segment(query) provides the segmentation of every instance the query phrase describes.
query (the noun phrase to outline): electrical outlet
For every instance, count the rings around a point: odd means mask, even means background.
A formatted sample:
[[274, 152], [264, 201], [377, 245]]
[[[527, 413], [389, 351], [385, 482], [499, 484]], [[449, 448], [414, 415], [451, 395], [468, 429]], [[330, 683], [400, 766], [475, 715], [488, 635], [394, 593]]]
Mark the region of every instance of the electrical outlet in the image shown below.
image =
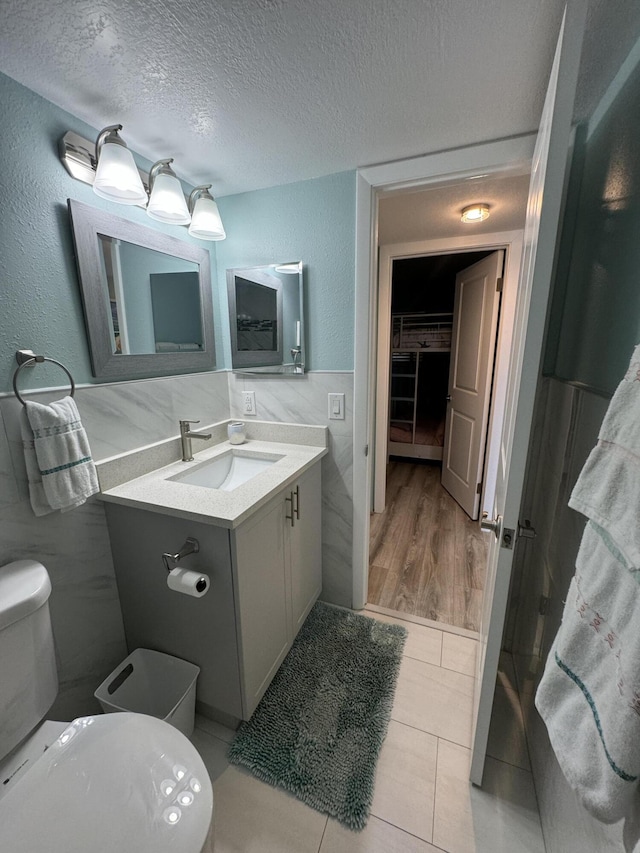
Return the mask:
[[345, 419], [345, 397], [344, 393], [328, 393], [328, 415], [329, 419]]
[[256, 415], [256, 406], [255, 391], [247, 391], [243, 393], [243, 415]]

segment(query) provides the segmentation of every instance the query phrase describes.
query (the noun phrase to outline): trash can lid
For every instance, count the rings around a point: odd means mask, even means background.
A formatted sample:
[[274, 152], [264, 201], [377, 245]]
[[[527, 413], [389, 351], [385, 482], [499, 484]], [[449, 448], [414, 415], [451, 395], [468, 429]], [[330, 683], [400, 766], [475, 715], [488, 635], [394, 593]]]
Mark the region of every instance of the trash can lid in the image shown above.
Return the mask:
[[79, 718], [72, 722], [3, 799], [0, 826], [0, 849], [20, 853], [46, 850], [50, 853], [111, 853], [116, 850], [120, 853], [199, 853], [208, 834], [213, 808], [212, 786], [205, 767], [195, 747], [175, 727], [153, 717], [129, 712]]

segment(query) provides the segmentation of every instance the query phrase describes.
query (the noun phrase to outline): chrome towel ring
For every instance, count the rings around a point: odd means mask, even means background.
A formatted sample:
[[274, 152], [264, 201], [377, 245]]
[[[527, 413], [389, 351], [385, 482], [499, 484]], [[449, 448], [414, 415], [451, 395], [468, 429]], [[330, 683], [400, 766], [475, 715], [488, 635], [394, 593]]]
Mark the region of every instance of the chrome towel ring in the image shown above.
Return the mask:
[[17, 398], [24, 407], [26, 404], [19, 392], [17, 386], [17, 379], [22, 369], [27, 366], [33, 366], [37, 363], [50, 362], [60, 367], [66, 374], [70, 383], [70, 389], [69, 396], [73, 397], [75, 392], [75, 383], [69, 370], [60, 362], [52, 358], [41, 355], [34, 354], [27, 350], [17, 350], [15, 359], [19, 362], [19, 366], [16, 370], [13, 377], [13, 389]]

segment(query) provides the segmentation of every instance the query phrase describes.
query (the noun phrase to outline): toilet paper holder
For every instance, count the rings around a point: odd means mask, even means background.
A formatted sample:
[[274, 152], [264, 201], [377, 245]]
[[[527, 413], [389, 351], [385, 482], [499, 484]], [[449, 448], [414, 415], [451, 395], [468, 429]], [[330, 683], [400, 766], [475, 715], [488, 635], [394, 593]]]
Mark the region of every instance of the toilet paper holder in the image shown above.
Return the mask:
[[199, 553], [199, 544], [198, 540], [192, 537], [188, 537], [182, 547], [177, 553], [173, 554], [167, 552], [162, 555], [162, 559], [167, 572], [171, 572], [183, 558], [191, 554]]

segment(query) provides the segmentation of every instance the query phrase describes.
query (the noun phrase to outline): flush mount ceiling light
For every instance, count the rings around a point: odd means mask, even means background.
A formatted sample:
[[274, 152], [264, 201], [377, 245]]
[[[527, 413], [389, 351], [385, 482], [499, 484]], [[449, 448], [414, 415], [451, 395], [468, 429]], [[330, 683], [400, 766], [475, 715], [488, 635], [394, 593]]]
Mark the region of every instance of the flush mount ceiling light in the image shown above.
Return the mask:
[[188, 229], [194, 237], [205, 240], [223, 240], [226, 236], [216, 202], [208, 191], [211, 185], [197, 187], [191, 194], [188, 206], [179, 180], [171, 168], [172, 159], [161, 160], [154, 164], [149, 174], [138, 168], [124, 142], [118, 135], [122, 125], [115, 125], [102, 129], [95, 144], [72, 131], [68, 131], [59, 141], [60, 158], [68, 173], [75, 179], [93, 186], [96, 194], [113, 202], [146, 207], [150, 217], [165, 224], [176, 225], [188, 225], [192, 222], [190, 208], [194, 215], [193, 225]]
[[191, 235], [204, 240], [215, 241], [226, 239], [226, 234], [221, 219], [217, 204], [209, 192], [211, 185], [204, 185], [194, 188], [189, 197], [189, 209], [191, 213], [191, 224], [188, 231]]
[[132, 155], [118, 133], [122, 129], [122, 125], [113, 125], [102, 130], [97, 138], [95, 149], [96, 171], [93, 186], [94, 192], [100, 197], [120, 203], [129, 205], [144, 204], [147, 198], [146, 192]]
[[150, 195], [146, 213], [155, 220], [169, 224], [187, 225], [191, 222], [191, 218], [180, 182], [170, 166], [173, 161], [173, 157], [155, 162], [149, 174]]
[[490, 214], [490, 208], [488, 204], [484, 203], [476, 203], [462, 209], [461, 214], [461, 222], [479, 222], [488, 218]]

